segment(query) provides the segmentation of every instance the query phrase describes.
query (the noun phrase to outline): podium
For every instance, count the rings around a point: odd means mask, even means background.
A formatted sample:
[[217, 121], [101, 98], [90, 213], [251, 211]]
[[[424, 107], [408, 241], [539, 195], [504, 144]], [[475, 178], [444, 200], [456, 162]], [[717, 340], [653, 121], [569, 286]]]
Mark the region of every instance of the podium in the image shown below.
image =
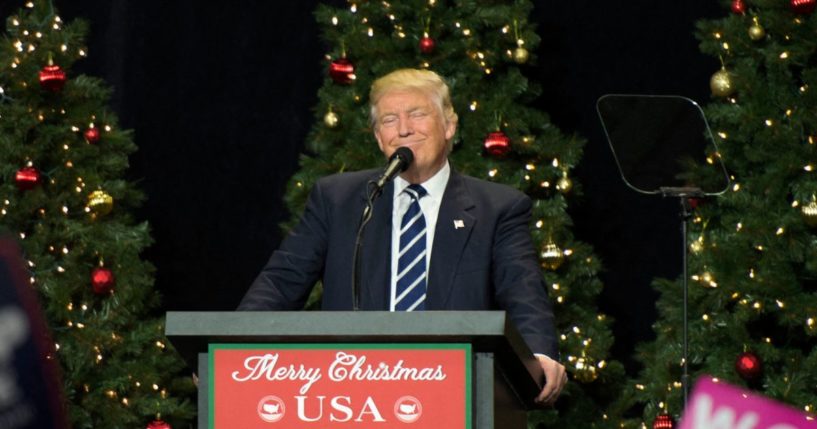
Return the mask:
[[473, 352], [469, 354], [471, 375], [470, 388], [465, 427], [482, 429], [493, 428], [526, 428], [526, 410], [536, 407], [533, 400], [540, 391], [544, 375], [541, 368], [504, 311], [454, 311], [386, 312], [365, 311], [361, 312], [167, 312], [165, 334], [193, 369], [198, 367], [198, 428], [209, 428], [210, 387], [213, 381], [208, 353], [209, 347], [214, 344], [232, 345], [275, 344], [297, 345], [334, 344], [362, 347], [367, 344], [388, 345], [432, 345], [464, 344]]

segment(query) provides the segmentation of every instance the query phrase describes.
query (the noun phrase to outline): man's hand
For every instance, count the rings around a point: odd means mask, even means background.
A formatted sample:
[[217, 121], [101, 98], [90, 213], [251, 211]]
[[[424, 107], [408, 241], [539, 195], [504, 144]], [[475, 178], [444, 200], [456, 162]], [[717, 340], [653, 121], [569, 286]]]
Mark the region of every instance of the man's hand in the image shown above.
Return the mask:
[[567, 375], [564, 366], [558, 362], [544, 355], [536, 355], [537, 358], [544, 372], [546, 382], [541, 392], [535, 400], [536, 403], [544, 405], [551, 405], [556, 401], [567, 381]]

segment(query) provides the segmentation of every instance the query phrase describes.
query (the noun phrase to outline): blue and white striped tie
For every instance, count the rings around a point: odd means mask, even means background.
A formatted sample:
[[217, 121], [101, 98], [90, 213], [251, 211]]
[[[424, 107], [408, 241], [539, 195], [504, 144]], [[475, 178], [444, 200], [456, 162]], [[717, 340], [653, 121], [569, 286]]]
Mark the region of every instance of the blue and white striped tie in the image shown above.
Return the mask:
[[395, 307], [395, 311], [407, 311], [424, 310], [425, 306], [427, 276], [426, 251], [426, 222], [419, 203], [419, 199], [426, 195], [427, 191], [421, 185], [411, 185], [403, 191], [411, 197], [412, 201], [402, 219], [400, 229], [398, 267]]

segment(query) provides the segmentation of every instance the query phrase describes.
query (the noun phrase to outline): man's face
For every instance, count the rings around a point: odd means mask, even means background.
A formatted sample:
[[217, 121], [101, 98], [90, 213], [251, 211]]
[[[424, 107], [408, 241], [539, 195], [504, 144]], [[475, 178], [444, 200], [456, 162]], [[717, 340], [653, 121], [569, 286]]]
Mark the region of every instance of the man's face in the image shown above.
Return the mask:
[[374, 134], [381, 150], [388, 159], [396, 149], [404, 146], [412, 150], [415, 158], [409, 169], [400, 175], [411, 183], [420, 183], [430, 178], [443, 167], [448, 154], [447, 143], [454, 135], [456, 128], [456, 122], [446, 123], [439, 108], [425, 92], [417, 90], [387, 92], [376, 104], [377, 115]]

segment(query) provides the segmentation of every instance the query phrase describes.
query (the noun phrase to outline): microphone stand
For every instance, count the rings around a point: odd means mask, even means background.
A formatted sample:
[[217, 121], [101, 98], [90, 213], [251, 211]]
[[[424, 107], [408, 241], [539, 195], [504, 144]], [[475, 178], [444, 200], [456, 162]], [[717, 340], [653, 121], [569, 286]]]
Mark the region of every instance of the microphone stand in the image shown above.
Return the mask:
[[367, 182], [367, 203], [363, 211], [356, 237], [355, 246], [353, 254], [352, 269], [352, 276], [353, 310], [357, 312], [360, 308], [360, 260], [359, 256], [362, 245], [363, 234], [365, 227], [372, 217], [373, 205], [374, 200], [381, 194], [386, 183], [401, 171], [405, 171], [412, 162], [414, 158], [413, 152], [408, 147], [400, 147], [391, 155], [388, 165], [379, 179]]
[[366, 226], [371, 219], [373, 210], [373, 205], [374, 201], [382, 192], [382, 187], [379, 187], [375, 181], [370, 181], [366, 184], [369, 189], [367, 198], [367, 202], [362, 214], [359, 227], [356, 236], [355, 245], [353, 255], [352, 287], [353, 295], [353, 311], [360, 311], [360, 273], [361, 265], [359, 256], [362, 246], [363, 233]]

